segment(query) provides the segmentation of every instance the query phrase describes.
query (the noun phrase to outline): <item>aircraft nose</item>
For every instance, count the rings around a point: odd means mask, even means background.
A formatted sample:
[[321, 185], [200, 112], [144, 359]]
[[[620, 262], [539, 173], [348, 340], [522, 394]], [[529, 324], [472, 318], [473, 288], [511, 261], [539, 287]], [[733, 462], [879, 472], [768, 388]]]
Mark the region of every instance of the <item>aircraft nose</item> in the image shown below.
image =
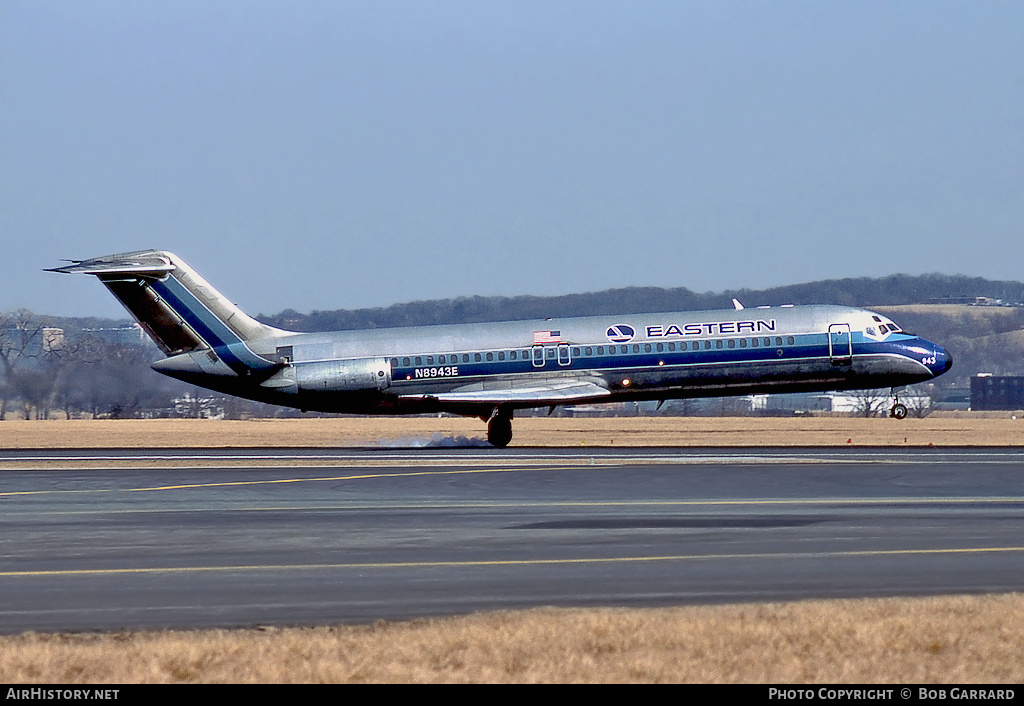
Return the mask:
[[916, 359], [921, 362], [931, 373], [933, 377], [937, 377], [945, 373], [951, 369], [953, 361], [953, 356], [944, 348], [940, 345], [925, 339], [918, 339], [918, 345], [912, 348], [919, 357]]
[[933, 343], [934, 355], [928, 366], [935, 377], [943, 374], [951, 369], [953, 361], [952, 356], [948, 351], [941, 346]]

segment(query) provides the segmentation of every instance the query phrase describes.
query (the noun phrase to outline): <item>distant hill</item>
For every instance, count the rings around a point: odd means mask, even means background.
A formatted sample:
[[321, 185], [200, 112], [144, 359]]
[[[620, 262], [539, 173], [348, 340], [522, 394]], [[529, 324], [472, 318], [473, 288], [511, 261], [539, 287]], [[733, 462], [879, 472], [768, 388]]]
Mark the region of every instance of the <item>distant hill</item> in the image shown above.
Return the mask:
[[814, 303], [872, 307], [910, 305], [979, 297], [988, 297], [1010, 303], [1024, 302], [1024, 282], [996, 281], [973, 277], [928, 274], [919, 276], [893, 275], [881, 278], [862, 278], [822, 281], [758, 290], [731, 290], [718, 293], [697, 293], [685, 288], [630, 287], [599, 292], [556, 296], [483, 297], [479, 296], [405, 303], [384, 308], [320, 311], [304, 314], [289, 309], [274, 315], [258, 315], [258, 319], [268, 324], [299, 331], [321, 331], [511, 320], [539, 319], [570, 316], [605, 315], [667, 311], [730, 308], [734, 296], [746, 306]]

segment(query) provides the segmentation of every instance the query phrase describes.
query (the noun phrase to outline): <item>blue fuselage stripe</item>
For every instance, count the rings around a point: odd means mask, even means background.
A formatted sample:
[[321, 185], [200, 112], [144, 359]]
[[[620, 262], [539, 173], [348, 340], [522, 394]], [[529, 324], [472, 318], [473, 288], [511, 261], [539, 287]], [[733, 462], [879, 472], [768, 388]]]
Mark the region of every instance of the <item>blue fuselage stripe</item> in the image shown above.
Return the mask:
[[275, 364], [253, 353], [241, 338], [225, 324], [179, 281], [171, 275], [152, 283], [154, 290], [215, 352], [226, 363], [234, 370], [241, 374], [247, 369], [258, 370], [272, 368]]
[[[471, 360], [463, 361], [464, 353], [391, 356], [394, 383], [423, 382], [432, 379], [443, 379], [536, 373], [547, 374], [575, 371], [605, 371], [639, 369], [663, 369], [679, 366], [687, 368], [733, 364], [753, 365], [802, 360], [829, 360], [849, 357], [850, 348], [844, 336], [840, 346], [833, 337], [833, 349], [830, 356], [827, 334], [793, 335], [794, 343], [754, 347], [717, 348], [705, 349], [703, 340], [689, 343], [700, 348], [683, 351], [645, 351], [642, 343], [640, 352], [632, 352], [632, 343], [625, 354], [619, 352], [620, 345], [596, 344], [573, 344], [570, 349], [583, 351], [588, 348], [595, 352], [599, 345], [617, 350], [614, 354], [573, 355], [568, 365], [559, 364], [557, 357], [545, 357], [543, 366], [536, 368], [531, 358], [514, 360], [507, 359], [509, 349], [503, 349], [507, 360], [475, 361], [475, 354], [498, 356], [498, 351], [477, 351], [468, 354]], [[917, 360], [911, 352], [927, 351], [931, 344], [914, 336], [899, 335], [882, 342], [853, 335], [852, 356], [895, 354]], [[518, 356], [528, 349], [515, 348]], [[454, 375], [450, 374], [452, 368], [457, 368]], [[556, 350], [555, 345], [545, 349]], [[407, 357], [410, 365], [403, 364]], [[414, 363], [419, 357], [421, 364]]]

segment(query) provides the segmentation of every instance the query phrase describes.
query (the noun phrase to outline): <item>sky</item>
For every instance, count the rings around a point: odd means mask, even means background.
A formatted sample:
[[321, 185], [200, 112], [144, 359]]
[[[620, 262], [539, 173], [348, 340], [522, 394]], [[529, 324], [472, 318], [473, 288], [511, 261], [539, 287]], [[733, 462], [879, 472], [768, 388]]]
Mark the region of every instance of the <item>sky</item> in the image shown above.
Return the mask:
[[249, 314], [348, 309], [419, 300], [480, 295], [556, 295], [631, 286], [686, 287], [699, 292], [776, 286], [823, 279], [936, 272], [1024, 280], [1024, 2], [907, 2], [514, 0], [263, 1], [3, 0], [0, 11], [0, 312], [23, 306], [43, 315], [124, 317], [121, 306], [93, 279], [41, 272], [61, 261], [150, 248], [173, 251]]

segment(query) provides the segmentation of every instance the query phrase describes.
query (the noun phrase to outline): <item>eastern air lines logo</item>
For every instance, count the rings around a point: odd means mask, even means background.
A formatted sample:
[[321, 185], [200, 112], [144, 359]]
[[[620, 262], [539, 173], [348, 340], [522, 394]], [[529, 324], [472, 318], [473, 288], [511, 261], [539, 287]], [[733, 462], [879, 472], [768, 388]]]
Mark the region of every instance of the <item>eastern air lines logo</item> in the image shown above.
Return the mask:
[[609, 341], [617, 343], [624, 343], [632, 340], [635, 335], [635, 331], [633, 327], [623, 324], [619, 324], [608, 327], [606, 334]]

